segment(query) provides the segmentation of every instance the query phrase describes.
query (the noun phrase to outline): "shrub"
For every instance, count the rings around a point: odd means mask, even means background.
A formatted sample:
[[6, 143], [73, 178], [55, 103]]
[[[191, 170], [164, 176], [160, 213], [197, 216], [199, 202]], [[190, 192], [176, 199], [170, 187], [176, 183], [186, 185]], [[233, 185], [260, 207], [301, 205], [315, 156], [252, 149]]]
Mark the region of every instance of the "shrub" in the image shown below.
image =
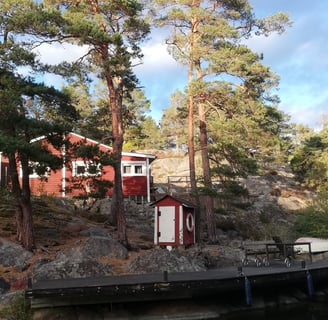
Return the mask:
[[32, 313], [29, 302], [25, 299], [24, 295], [25, 294], [20, 292], [16, 294], [6, 306], [0, 310], [0, 315], [1, 319], [10, 320], [32, 320]]
[[317, 197], [312, 205], [302, 210], [298, 213], [294, 228], [297, 236], [308, 236], [317, 237], [328, 238], [328, 192], [321, 192]]
[[328, 212], [321, 212], [317, 210], [312, 206], [303, 210], [298, 214], [297, 219], [295, 225], [295, 231], [297, 236], [308, 236], [317, 237], [328, 238]]

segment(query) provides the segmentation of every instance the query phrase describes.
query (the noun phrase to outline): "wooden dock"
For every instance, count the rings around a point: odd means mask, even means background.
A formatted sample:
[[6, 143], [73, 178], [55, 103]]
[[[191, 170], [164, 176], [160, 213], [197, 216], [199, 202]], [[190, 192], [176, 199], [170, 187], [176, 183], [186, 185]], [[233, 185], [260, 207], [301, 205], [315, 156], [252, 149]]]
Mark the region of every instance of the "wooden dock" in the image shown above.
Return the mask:
[[286, 268], [283, 263], [273, 263], [268, 267], [258, 267], [254, 266], [222, 268], [203, 272], [163, 273], [128, 275], [74, 279], [46, 280], [32, 283], [25, 293], [26, 298], [30, 299], [32, 308], [44, 308], [62, 306], [72, 306], [109, 303], [113, 304], [118, 303], [140, 302], [166, 300], [193, 299], [211, 297], [226, 296], [233, 292], [234, 296], [239, 296], [247, 302], [247, 290], [249, 295], [262, 293], [282, 290], [286, 288], [297, 288], [309, 295], [314, 291], [324, 287], [328, 289], [328, 261], [308, 262], [295, 260], [290, 268]]

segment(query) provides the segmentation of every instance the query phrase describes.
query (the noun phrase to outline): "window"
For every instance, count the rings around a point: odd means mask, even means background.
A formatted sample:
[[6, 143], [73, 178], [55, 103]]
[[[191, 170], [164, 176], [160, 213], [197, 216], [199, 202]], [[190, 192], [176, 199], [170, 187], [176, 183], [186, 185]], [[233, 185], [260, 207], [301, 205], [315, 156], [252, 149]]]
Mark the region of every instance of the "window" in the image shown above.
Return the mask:
[[86, 176], [84, 177], [93, 176], [97, 176], [101, 175], [101, 165], [96, 163], [91, 162], [78, 161], [76, 161], [72, 163], [73, 167], [72, 165], [73, 173], [72, 171], [73, 176]]
[[[34, 162], [30, 161], [29, 164], [29, 178], [46, 178], [50, 176], [51, 169], [47, 166], [41, 165], [37, 162]], [[24, 176], [23, 175], [22, 169], [20, 166], [20, 177]]]
[[123, 165], [123, 173], [126, 174], [132, 174], [132, 166], [130, 165]]
[[145, 162], [122, 162], [123, 170], [123, 175], [126, 176], [145, 176], [146, 174], [146, 167], [144, 163]]
[[142, 166], [140, 165], [136, 165], [135, 167], [134, 165], [135, 172], [133, 173], [138, 174], [142, 174]]

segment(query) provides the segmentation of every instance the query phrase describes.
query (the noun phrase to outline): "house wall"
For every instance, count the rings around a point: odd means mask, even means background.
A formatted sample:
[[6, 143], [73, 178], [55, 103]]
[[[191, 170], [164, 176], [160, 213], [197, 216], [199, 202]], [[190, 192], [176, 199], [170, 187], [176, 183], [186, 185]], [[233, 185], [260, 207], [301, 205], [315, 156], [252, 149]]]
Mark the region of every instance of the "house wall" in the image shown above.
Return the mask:
[[[49, 176], [45, 178], [35, 177], [30, 177], [31, 192], [35, 195], [40, 195], [44, 194], [58, 196], [76, 196], [84, 193], [84, 190], [71, 189], [69, 181], [72, 179], [73, 173], [71, 169], [72, 167], [72, 163], [68, 163], [66, 168], [63, 168], [55, 171], [51, 171]], [[126, 155], [122, 154], [122, 163], [142, 165], [146, 170], [139, 175], [125, 175], [122, 171], [123, 185], [123, 192], [124, 196], [138, 196], [146, 197], [148, 190], [147, 172], [149, 172], [147, 159], [143, 156], [135, 156], [130, 154]], [[112, 181], [114, 180], [114, 169], [110, 166], [103, 167], [102, 179]], [[85, 138], [71, 133], [69, 136], [71, 143], [76, 143]], [[102, 144], [99, 144], [99, 149], [104, 152], [111, 152], [111, 148]], [[50, 146], [49, 149], [55, 154], [59, 154], [66, 150], [57, 150]], [[98, 144], [97, 142], [86, 138], [86, 144]], [[112, 189], [109, 189], [107, 195], [112, 196]], [[74, 159], [78, 161], [83, 159]]]

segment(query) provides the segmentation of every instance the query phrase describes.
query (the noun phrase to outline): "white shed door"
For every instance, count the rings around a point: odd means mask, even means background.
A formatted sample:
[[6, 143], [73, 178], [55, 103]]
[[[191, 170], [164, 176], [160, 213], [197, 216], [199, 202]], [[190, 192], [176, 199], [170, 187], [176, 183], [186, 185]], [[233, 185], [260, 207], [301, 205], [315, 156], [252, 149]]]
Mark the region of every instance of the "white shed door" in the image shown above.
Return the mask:
[[170, 242], [174, 243], [175, 241], [175, 207], [173, 206], [166, 206], [164, 207], [159, 207], [159, 209], [160, 213], [158, 217], [159, 221], [158, 225], [159, 225], [158, 231], [160, 232], [158, 240], [160, 242]]

